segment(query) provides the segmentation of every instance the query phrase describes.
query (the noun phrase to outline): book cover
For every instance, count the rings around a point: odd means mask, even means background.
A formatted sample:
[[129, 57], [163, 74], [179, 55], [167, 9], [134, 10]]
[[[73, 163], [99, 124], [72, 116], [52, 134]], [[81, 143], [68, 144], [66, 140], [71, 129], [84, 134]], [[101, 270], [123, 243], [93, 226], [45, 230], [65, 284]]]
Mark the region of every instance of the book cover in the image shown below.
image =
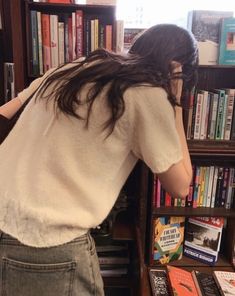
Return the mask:
[[155, 263], [159, 263], [164, 264], [168, 263], [172, 261], [181, 259], [182, 255], [183, 247], [184, 231], [185, 217], [162, 217], [154, 220], [153, 225], [153, 259]]
[[153, 296], [159, 296], [161, 295], [170, 296], [169, 284], [167, 276], [167, 272], [164, 270], [152, 268], [150, 269], [149, 270], [149, 277]]
[[81, 10], [76, 10], [76, 52], [77, 58], [79, 58], [83, 56], [83, 40], [84, 42], [83, 33], [83, 20], [84, 16], [83, 15], [83, 11]]
[[213, 275], [202, 272], [201, 272], [194, 270], [192, 273], [192, 274], [199, 296], [220, 296], [220, 293], [216, 283], [214, 279]]
[[43, 57], [43, 64], [44, 72], [45, 72], [51, 68], [51, 50], [50, 46], [51, 42], [50, 31], [50, 16], [51, 15], [42, 13], [41, 15], [42, 35], [42, 39]]
[[167, 266], [169, 282], [170, 282], [170, 287], [174, 296], [191, 296], [189, 295], [195, 296], [199, 296], [192, 276], [192, 273], [183, 269], [171, 266]]
[[228, 96], [227, 108], [226, 115], [225, 125], [224, 138], [226, 140], [230, 140], [232, 126], [233, 114], [234, 107], [235, 95], [235, 89], [225, 89], [225, 91]]
[[58, 15], [50, 15], [50, 41], [51, 59], [51, 67], [58, 67], [59, 65], [59, 54], [58, 37]]
[[124, 28], [124, 51], [127, 52], [130, 48], [132, 44], [136, 37], [144, 31], [144, 29], [140, 28]]
[[223, 218], [215, 217], [198, 217], [194, 218], [189, 218], [185, 231], [184, 252], [185, 255], [197, 260], [201, 261], [210, 265], [214, 265], [217, 260], [220, 247], [221, 238], [222, 234], [223, 222]]
[[223, 296], [234, 296], [235, 294], [235, 272], [219, 271], [213, 271], [213, 274], [216, 282], [220, 291]]
[[194, 10], [188, 13], [188, 29], [190, 29], [198, 42], [199, 54], [199, 64], [209, 65], [213, 65], [218, 63], [219, 42], [220, 28], [220, 23], [222, 18], [228, 18], [233, 16], [233, 12], [229, 11], [224, 11], [202, 10]]
[[222, 20], [220, 32], [220, 37], [219, 58], [219, 64], [226, 65], [234, 65], [235, 63], [235, 18], [227, 18]]
[[7, 102], [14, 98], [15, 96], [15, 86], [14, 63], [4, 63], [4, 101]]
[[36, 76], [40, 75], [39, 74], [39, 56], [38, 37], [38, 26], [37, 15], [37, 11], [32, 10], [31, 12], [30, 10], [31, 24], [31, 29], [32, 47], [31, 49], [32, 53], [32, 57], [31, 61], [32, 69], [32, 74]]

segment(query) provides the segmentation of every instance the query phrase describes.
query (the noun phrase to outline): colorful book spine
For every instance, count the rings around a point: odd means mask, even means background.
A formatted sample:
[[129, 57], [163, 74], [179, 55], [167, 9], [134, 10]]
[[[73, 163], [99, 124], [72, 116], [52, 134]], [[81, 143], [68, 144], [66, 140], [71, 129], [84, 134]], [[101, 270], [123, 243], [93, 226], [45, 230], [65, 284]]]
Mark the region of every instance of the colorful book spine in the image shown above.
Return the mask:
[[76, 41], [76, 50], [77, 58], [79, 58], [83, 56], [83, 23], [83, 11], [81, 10], [77, 10], [76, 13], [76, 32], [77, 36]]
[[42, 23], [42, 38], [43, 54], [43, 58], [44, 72], [45, 72], [51, 68], [51, 57], [50, 42], [51, 44], [50, 37], [50, 16], [51, 15], [42, 13], [41, 17]]
[[32, 46], [32, 74], [36, 76], [38, 76], [39, 72], [39, 57], [38, 38], [38, 25], [37, 16], [37, 12], [32, 10], [31, 12], [30, 10], [31, 22], [31, 28]]

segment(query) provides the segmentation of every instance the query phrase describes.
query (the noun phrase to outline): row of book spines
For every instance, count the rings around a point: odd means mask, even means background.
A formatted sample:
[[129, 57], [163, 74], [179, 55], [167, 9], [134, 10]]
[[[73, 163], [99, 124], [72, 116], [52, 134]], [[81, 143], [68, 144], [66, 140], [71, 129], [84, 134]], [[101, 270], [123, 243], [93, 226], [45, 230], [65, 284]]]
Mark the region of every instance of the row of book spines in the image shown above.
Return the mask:
[[176, 198], [171, 197], [162, 187], [160, 182], [156, 175], [154, 176], [153, 195], [153, 206], [157, 208], [164, 206], [172, 206], [191, 207], [195, 208], [200, 207], [223, 207], [227, 209], [235, 208], [235, 200], [234, 196], [235, 192], [235, 169], [233, 168], [212, 166], [193, 166], [193, 174], [194, 176], [189, 190], [189, 194], [186, 199]]
[[41, 75], [52, 67], [58, 67], [66, 62], [70, 62], [78, 58], [88, 54], [92, 51], [98, 48], [105, 48], [108, 50], [113, 50], [113, 26], [110, 24], [106, 24], [101, 20], [97, 18], [92, 18], [84, 15], [82, 10], [78, 10], [70, 15], [66, 14], [60, 16], [47, 14], [32, 10], [31, 15], [32, 60], [32, 74], [35, 76]]
[[218, 140], [235, 140], [235, 89], [216, 89], [212, 91], [200, 90], [195, 90], [191, 92], [190, 99], [190, 106], [187, 117], [186, 127], [186, 131], [187, 139], [197, 139], [201, 140], [205, 139]]
[[157, 208], [165, 206], [167, 207], [171, 206], [180, 207], [184, 207], [185, 205], [185, 199], [175, 197], [175, 198], [170, 195], [162, 186], [159, 179], [158, 180], [157, 175], [154, 175], [154, 180], [152, 196], [153, 203], [153, 207]]

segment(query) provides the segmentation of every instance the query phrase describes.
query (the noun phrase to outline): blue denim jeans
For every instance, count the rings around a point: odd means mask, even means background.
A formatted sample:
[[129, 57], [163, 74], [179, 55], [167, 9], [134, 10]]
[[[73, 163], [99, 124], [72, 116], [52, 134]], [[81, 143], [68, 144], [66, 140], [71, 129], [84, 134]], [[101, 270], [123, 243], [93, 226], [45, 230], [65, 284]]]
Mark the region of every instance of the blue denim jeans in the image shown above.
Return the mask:
[[82, 236], [66, 244], [54, 247], [46, 248], [36, 248], [23, 245], [19, 241], [0, 231], [0, 296], [85, 296], [91, 295], [102, 296], [104, 295], [102, 278], [101, 278], [98, 260], [94, 241], [89, 233]]

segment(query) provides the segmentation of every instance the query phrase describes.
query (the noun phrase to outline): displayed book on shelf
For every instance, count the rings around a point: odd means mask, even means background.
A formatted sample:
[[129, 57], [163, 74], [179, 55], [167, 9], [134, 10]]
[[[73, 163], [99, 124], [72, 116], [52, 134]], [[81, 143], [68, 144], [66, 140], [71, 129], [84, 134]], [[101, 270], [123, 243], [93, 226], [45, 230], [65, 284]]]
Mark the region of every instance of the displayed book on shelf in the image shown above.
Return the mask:
[[223, 218], [215, 217], [196, 217], [194, 218], [189, 218], [185, 230], [184, 251], [184, 255], [203, 262], [210, 265], [214, 265], [218, 259], [218, 255], [220, 248], [221, 239], [224, 220]]
[[224, 65], [235, 65], [235, 18], [225, 18], [227, 19], [222, 19], [222, 22], [220, 30], [220, 38], [219, 57], [219, 64]]
[[153, 296], [165, 295], [180, 296], [208, 296], [235, 295], [235, 272], [229, 272], [221, 271], [217, 270], [212, 273], [208, 273], [195, 270], [189, 271], [182, 268], [171, 266], [168, 265], [166, 269], [149, 268], [149, 277]]
[[220, 293], [214, 278], [212, 274], [209, 274], [195, 270], [193, 270], [192, 273], [193, 279], [199, 296], [220, 296]]
[[124, 51], [127, 52], [130, 48], [132, 44], [137, 36], [138, 35], [145, 30], [142, 28], [124, 28]]
[[224, 11], [202, 10], [194, 10], [189, 12], [188, 17], [188, 21], [187, 27], [191, 30], [195, 37], [198, 42], [199, 54], [199, 64], [204, 65], [213, 65], [218, 64], [219, 43], [220, 27], [220, 23], [222, 18], [227, 18], [233, 16], [233, 11]]
[[234, 296], [235, 294], [235, 272], [219, 271], [213, 271], [213, 274], [218, 287], [222, 296]]
[[172, 293], [172, 295], [177, 296], [190, 296], [190, 295], [194, 296], [198, 296], [197, 290], [193, 279], [192, 273], [183, 269], [168, 265], [167, 267], [168, 275], [170, 286]]
[[162, 296], [162, 295], [166, 296], [170, 296], [169, 282], [168, 281], [167, 274], [166, 270], [158, 269], [154, 268], [150, 268], [149, 271], [149, 277], [153, 296]]
[[162, 217], [154, 220], [153, 223], [153, 262], [156, 263], [166, 264], [172, 261], [181, 259], [183, 250], [184, 228], [185, 221], [185, 217]]

